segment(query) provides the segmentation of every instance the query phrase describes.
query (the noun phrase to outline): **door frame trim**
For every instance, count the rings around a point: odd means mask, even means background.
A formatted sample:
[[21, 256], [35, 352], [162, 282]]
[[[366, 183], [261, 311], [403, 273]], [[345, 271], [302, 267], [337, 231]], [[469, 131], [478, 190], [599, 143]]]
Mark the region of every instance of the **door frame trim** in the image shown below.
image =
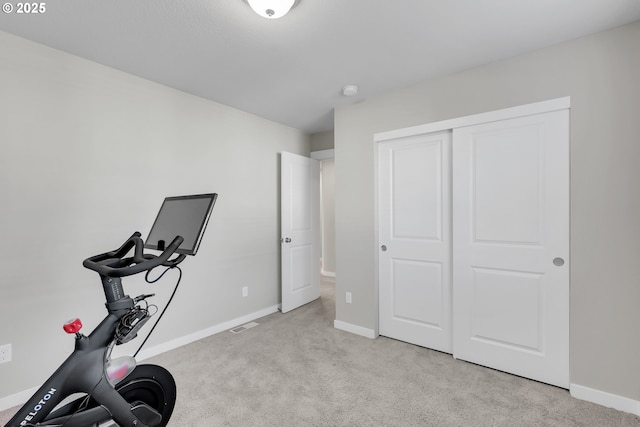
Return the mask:
[[[379, 172], [378, 143], [401, 138], [431, 133], [480, 124], [561, 110], [570, 109], [570, 96], [558, 98], [486, 112], [414, 126], [377, 133], [373, 134], [374, 182], [374, 245], [372, 249], [374, 254], [374, 296], [373, 301], [375, 305], [373, 309], [374, 317], [374, 338], [379, 336], [379, 253], [378, 249], [380, 245], [379, 230]], [[456, 143], [452, 139], [452, 144]]]

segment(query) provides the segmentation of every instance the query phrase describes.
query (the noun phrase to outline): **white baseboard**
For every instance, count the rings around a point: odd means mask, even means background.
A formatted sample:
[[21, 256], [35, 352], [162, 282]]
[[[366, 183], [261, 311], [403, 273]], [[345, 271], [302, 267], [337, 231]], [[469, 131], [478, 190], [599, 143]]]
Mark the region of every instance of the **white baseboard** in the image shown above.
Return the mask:
[[376, 335], [374, 330], [355, 325], [344, 322], [338, 320], [334, 320], [334, 328], [348, 332], [366, 337], [366, 338], [375, 339]]
[[[276, 305], [258, 311], [214, 326], [158, 345], [141, 351], [135, 359], [141, 361], [207, 337], [230, 329], [278, 311], [278, 306]], [[4, 397], [0, 398], [0, 412], [19, 405], [23, 404], [37, 391], [39, 386]]]
[[336, 273], [334, 272], [326, 271], [323, 269], [321, 269], [321, 274], [322, 276], [331, 277], [336, 277]]
[[579, 385], [571, 383], [570, 386], [570, 393], [573, 398], [587, 401], [608, 407], [640, 416], [640, 401], [635, 400], [621, 396]]

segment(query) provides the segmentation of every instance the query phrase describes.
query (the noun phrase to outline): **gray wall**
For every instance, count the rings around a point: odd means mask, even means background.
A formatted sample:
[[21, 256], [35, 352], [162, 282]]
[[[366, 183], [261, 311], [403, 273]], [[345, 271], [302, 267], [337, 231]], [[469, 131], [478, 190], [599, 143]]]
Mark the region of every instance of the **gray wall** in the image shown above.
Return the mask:
[[[44, 381], [73, 349], [73, 339], [62, 332], [62, 324], [71, 317], [80, 316], [88, 333], [106, 313], [99, 277], [81, 266], [87, 256], [115, 248], [136, 229], [146, 235], [165, 196], [218, 191], [219, 198], [197, 256], [183, 262], [184, 277], [171, 307], [145, 348], [151, 348], [279, 304], [279, 152], [284, 150], [309, 156], [311, 142], [305, 133], [196, 97], [0, 32], [0, 338], [0, 344], [13, 343], [13, 362], [0, 365], [0, 399], [35, 386]], [[156, 292], [155, 303], [162, 309], [177, 278], [172, 271], [159, 284], [149, 285], [140, 278], [125, 279], [125, 289], [131, 296]], [[249, 286], [249, 297], [242, 298], [241, 287]], [[142, 341], [133, 341], [134, 349]]]
[[314, 133], [310, 137], [311, 151], [319, 151], [326, 150], [334, 148], [334, 131], [327, 131], [325, 132]]
[[[640, 83], [640, 21], [629, 25], [430, 81], [356, 104], [337, 108], [335, 116], [336, 200], [336, 282], [337, 320], [377, 331], [377, 286], [374, 275], [374, 133], [571, 95], [571, 256], [570, 359], [572, 383], [636, 400], [640, 399], [640, 336], [637, 331], [640, 324]], [[345, 291], [353, 292], [353, 303], [348, 305], [343, 302]]]

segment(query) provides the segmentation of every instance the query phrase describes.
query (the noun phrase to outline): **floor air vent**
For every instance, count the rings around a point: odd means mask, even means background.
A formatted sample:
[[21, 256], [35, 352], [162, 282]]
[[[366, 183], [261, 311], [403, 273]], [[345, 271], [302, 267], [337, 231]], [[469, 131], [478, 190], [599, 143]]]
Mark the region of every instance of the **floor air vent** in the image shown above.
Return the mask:
[[246, 330], [259, 325], [259, 324], [255, 322], [251, 322], [244, 325], [239, 326], [229, 330], [233, 333], [235, 334], [240, 333]]

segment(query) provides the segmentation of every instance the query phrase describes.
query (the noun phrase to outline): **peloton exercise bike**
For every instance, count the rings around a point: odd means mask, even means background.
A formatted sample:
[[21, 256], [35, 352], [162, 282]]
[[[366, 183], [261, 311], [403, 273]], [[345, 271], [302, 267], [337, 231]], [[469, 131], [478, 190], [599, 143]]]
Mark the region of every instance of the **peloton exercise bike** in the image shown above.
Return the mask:
[[[136, 232], [117, 249], [87, 258], [82, 265], [100, 274], [105, 295], [108, 314], [87, 337], [80, 332], [81, 322], [77, 318], [63, 325], [66, 332], [75, 335], [75, 350], [6, 425], [6, 427], [30, 426], [99, 427], [115, 426], [126, 427], [166, 426], [173, 411], [176, 398], [176, 384], [170, 373], [162, 367], [148, 364], [136, 366], [135, 356], [124, 356], [112, 359], [111, 354], [114, 346], [131, 341], [149, 318], [156, 312], [146, 300], [154, 294], [146, 294], [132, 298], [124, 292], [121, 278], [144, 272], [146, 281], [152, 283], [160, 279], [167, 270], [175, 268], [182, 274], [178, 266], [187, 256], [196, 253], [217, 196], [213, 193], [193, 196], [169, 197], [165, 199], [146, 241]], [[165, 271], [154, 280], [149, 280], [149, 272], [156, 267], [165, 267]], [[171, 301], [179, 283], [180, 278], [167, 304], [149, 333], [147, 339]], [[144, 248], [161, 251], [160, 255], [145, 253]]]

